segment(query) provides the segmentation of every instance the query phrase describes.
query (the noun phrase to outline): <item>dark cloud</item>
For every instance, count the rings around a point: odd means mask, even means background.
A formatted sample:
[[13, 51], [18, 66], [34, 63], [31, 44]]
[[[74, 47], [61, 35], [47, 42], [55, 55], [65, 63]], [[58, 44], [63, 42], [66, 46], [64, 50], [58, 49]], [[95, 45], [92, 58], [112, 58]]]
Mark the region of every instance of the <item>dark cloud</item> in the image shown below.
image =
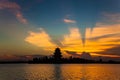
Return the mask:
[[105, 50], [101, 52], [97, 52], [97, 54], [98, 54], [111, 55], [116, 55], [120, 56], [120, 45], [113, 47]]
[[78, 54], [76, 53], [78, 52], [73, 51], [65, 51], [66, 53], [72, 56], [76, 56], [80, 57], [82, 55]]
[[88, 39], [90, 40], [94, 40], [92, 41], [97, 40], [98, 40], [102, 38], [108, 38], [114, 36], [112, 37], [119, 36], [120, 34], [120, 33], [116, 33], [114, 34], [108, 34], [96, 37]]

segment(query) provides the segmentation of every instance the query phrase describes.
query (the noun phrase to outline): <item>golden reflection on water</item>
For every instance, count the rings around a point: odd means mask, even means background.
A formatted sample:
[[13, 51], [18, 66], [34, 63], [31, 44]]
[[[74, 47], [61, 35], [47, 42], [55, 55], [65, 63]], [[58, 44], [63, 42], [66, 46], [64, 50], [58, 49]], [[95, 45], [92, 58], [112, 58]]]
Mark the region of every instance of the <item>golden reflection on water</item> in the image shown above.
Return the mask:
[[0, 65], [0, 80], [120, 80], [120, 65], [118, 64], [25, 64], [27, 65], [23, 64], [16, 65], [14, 64], [15, 65], [9, 64], [11, 65]]

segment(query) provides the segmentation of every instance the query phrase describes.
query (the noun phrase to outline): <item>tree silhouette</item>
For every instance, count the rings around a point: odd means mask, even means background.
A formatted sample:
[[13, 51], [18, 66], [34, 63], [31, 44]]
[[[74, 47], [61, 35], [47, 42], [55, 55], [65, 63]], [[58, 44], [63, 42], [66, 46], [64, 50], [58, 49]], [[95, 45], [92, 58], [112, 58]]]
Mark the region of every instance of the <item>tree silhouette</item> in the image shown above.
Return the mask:
[[62, 56], [62, 54], [60, 50], [60, 48], [56, 48], [53, 56], [55, 60], [61, 60]]

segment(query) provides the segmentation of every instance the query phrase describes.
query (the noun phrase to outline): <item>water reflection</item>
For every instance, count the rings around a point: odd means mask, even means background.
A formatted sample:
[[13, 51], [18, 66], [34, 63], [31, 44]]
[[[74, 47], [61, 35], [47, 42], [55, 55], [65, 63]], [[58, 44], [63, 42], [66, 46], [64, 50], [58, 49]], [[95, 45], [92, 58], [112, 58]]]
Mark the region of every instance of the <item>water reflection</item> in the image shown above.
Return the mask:
[[54, 77], [54, 80], [63, 80], [62, 77], [63, 79], [62, 74], [62, 70], [61, 69], [62, 65], [60, 64], [57, 64], [53, 65], [54, 69], [53, 71], [54, 75], [53, 73]]
[[82, 65], [81, 70], [81, 80], [86, 80], [87, 79], [86, 76], [87, 75], [86, 66], [84, 65]]
[[23, 64], [11, 64], [7, 65], [3, 64], [5, 65], [0, 64], [0, 80], [120, 80], [120, 75], [119, 77], [120, 71], [120, 65], [118, 64], [114, 65], [116, 64], [111, 65], [113, 64], [25, 64], [27, 65]]
[[13, 64], [7, 64], [1, 65], [0, 63], [0, 80], [25, 80], [26, 79], [25, 76], [25, 67], [24, 69], [25, 65]]

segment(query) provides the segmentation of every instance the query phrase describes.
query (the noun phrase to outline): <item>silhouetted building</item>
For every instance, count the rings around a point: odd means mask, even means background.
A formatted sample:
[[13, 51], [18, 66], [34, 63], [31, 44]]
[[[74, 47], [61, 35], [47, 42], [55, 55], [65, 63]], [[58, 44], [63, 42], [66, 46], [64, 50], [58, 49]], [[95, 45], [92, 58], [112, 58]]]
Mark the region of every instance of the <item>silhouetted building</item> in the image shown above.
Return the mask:
[[56, 48], [54, 53], [53, 58], [56, 60], [61, 60], [62, 56], [62, 54], [60, 50], [60, 48]]
[[82, 59], [86, 59], [91, 60], [92, 58], [90, 54], [91, 53], [86, 52], [82, 52], [81, 57]]

